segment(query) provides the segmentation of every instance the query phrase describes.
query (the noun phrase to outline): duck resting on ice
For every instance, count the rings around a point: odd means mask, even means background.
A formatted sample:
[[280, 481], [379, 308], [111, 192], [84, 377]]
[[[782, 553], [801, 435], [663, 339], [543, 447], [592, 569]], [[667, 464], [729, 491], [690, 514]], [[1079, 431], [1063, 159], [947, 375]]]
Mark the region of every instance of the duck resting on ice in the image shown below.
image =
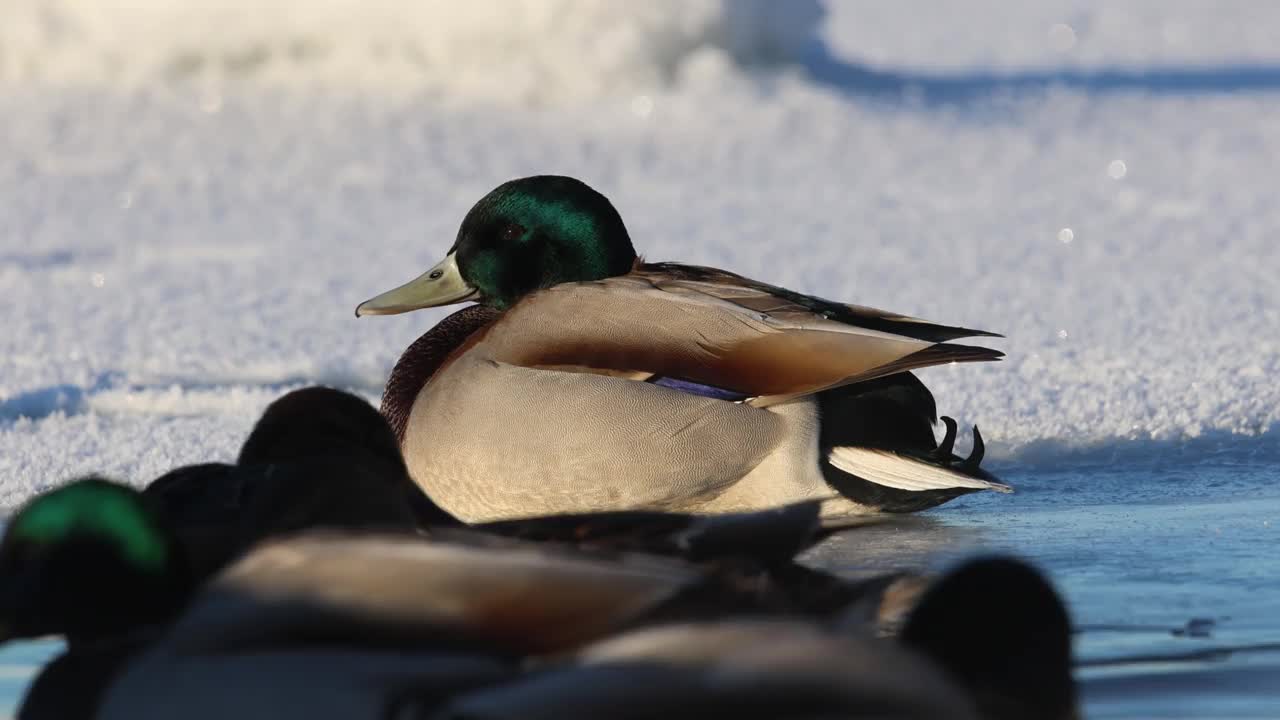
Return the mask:
[[936, 409], [932, 394], [910, 371], [939, 364], [999, 360], [999, 350], [950, 342], [963, 337], [998, 335], [825, 300], [713, 268], [639, 259], [619, 214], [607, 198], [579, 180], [557, 175], [510, 180], [489, 193], [469, 211], [446, 258], [414, 280], [358, 305], [356, 316], [393, 314], [469, 301], [473, 304], [444, 319], [404, 351], [387, 384], [381, 408], [398, 435], [413, 479], [445, 510], [469, 522], [533, 515], [647, 508], [712, 513], [762, 509], [810, 499], [827, 499], [824, 515], [919, 511], [978, 490], [1012, 491], [980, 467], [983, 444], [975, 426], [973, 452], [965, 460], [952, 453], [956, 424], [948, 417], [943, 443], [935, 440]]

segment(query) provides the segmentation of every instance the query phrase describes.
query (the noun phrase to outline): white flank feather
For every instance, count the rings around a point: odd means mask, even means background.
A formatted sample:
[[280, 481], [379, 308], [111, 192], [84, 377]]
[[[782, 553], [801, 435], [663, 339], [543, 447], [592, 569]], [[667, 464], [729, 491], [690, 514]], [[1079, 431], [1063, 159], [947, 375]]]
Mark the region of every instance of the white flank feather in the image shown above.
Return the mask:
[[933, 465], [887, 451], [849, 446], [840, 446], [832, 449], [828, 455], [828, 461], [838, 469], [855, 476], [887, 487], [916, 492], [962, 488], [982, 489], [1011, 494], [1012, 488], [1004, 484], [970, 477], [950, 468]]

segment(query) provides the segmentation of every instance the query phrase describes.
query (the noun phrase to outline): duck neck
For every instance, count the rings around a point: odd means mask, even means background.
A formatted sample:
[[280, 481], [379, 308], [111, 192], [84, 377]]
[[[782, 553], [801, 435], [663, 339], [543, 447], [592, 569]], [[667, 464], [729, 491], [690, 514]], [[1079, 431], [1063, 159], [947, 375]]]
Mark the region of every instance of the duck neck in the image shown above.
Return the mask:
[[406, 349], [393, 368], [386, 384], [382, 398], [380, 411], [389, 423], [398, 441], [402, 444], [413, 405], [421, 390], [455, 350], [459, 348], [470, 336], [500, 315], [499, 311], [483, 305], [472, 305], [451, 314], [421, 336]]
[[[384, 390], [380, 411], [391, 427], [399, 444], [403, 446], [407, 424], [414, 404], [423, 387], [456, 351], [474, 334], [500, 315], [499, 311], [484, 305], [472, 305], [451, 314], [420, 337], [405, 350], [392, 370]], [[442, 508], [415, 485], [410, 482], [409, 502], [417, 521], [424, 527], [458, 525], [460, 521]]]

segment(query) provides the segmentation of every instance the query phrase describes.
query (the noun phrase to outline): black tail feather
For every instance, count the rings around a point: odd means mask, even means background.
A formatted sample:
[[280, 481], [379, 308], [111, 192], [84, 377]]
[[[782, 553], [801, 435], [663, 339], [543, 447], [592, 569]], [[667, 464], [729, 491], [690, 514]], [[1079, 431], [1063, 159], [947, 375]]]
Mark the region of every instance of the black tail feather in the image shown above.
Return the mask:
[[951, 459], [957, 434], [958, 426], [957, 422], [953, 418], [946, 416], [940, 418], [946, 427], [946, 432], [942, 442], [935, 451], [935, 455], [939, 458], [945, 461]]
[[980, 464], [984, 457], [985, 451], [985, 445], [977, 425], [973, 426], [973, 447], [969, 456], [959, 465], [959, 469], [964, 472], [970, 473], [974, 473], [978, 472]]

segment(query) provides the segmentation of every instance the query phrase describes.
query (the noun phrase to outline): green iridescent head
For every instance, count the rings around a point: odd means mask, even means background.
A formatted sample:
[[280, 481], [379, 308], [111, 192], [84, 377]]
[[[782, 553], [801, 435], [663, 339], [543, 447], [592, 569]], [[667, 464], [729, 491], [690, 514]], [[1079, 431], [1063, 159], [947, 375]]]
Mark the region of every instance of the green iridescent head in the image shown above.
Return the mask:
[[581, 181], [569, 177], [545, 175], [522, 178], [502, 184], [479, 201], [464, 218], [455, 243], [444, 260], [413, 281], [359, 305], [356, 315], [391, 314], [473, 300], [504, 310], [529, 293], [564, 282], [589, 281], [626, 274], [636, 262], [636, 254], [623, 220], [607, 198]]
[[13, 540], [40, 546], [48, 546], [78, 537], [94, 537], [115, 547], [121, 557], [140, 570], [157, 572], [163, 569], [168, 559], [169, 545], [138, 493], [130, 488], [97, 478], [88, 478], [71, 483], [35, 498], [13, 518], [6, 535], [6, 542]]
[[99, 478], [92, 477], [69, 483], [34, 498], [10, 519], [0, 547], [0, 626], [5, 637], [31, 637], [47, 634], [64, 634], [70, 639], [91, 637], [134, 624], [136, 619], [172, 602], [176, 576], [183, 572], [175, 540], [135, 489]]

